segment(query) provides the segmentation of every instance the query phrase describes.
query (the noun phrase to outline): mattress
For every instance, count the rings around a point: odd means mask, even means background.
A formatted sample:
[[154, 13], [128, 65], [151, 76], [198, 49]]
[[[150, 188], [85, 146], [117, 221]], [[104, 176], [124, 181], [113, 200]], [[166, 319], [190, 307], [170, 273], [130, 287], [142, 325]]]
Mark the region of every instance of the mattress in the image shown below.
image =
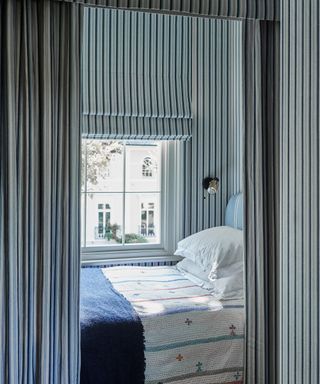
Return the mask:
[[104, 275], [111, 281], [113, 285], [132, 305], [140, 317], [144, 328], [146, 369], [145, 374], [145, 384], [151, 384], [223, 384], [243, 383], [243, 375], [244, 327], [245, 323], [243, 302], [237, 301], [218, 301], [207, 291], [190, 280], [175, 267], [114, 267], [103, 269]]

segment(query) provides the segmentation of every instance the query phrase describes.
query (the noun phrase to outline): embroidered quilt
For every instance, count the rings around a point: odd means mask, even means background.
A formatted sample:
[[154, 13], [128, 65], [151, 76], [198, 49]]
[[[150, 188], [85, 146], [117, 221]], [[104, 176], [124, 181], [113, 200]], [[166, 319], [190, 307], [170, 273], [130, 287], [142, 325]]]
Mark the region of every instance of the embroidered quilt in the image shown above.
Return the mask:
[[192, 282], [174, 267], [115, 267], [102, 269], [104, 274], [118, 291], [130, 302], [140, 317], [144, 328], [146, 369], [145, 374], [145, 384], [239, 384], [243, 382], [243, 363], [244, 329], [245, 324], [243, 303], [238, 301], [218, 301], [207, 291]]

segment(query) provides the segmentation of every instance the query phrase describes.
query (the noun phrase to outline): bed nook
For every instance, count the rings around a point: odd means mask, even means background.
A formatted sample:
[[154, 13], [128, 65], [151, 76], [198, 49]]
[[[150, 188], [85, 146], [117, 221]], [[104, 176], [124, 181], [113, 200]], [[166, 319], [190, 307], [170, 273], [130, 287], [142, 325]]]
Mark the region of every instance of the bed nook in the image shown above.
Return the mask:
[[204, 383], [242, 383], [243, 369], [244, 330], [245, 326], [243, 284], [243, 245], [242, 222], [243, 213], [242, 194], [231, 197], [226, 210], [226, 226], [216, 227], [199, 232], [179, 242], [176, 254], [184, 258], [176, 266], [146, 267], [133, 266], [129, 267], [91, 268], [81, 269], [81, 344], [82, 356], [81, 383], [142, 383], [144, 379], [146, 384], [171, 383]]
[[245, 339], [243, 225], [242, 159], [242, 23], [238, 21], [216, 20], [183, 16], [86, 7], [83, 14], [82, 89], [83, 114], [82, 119], [82, 234], [82, 259], [80, 303], [81, 337], [81, 384], [230, 384], [243, 383]]

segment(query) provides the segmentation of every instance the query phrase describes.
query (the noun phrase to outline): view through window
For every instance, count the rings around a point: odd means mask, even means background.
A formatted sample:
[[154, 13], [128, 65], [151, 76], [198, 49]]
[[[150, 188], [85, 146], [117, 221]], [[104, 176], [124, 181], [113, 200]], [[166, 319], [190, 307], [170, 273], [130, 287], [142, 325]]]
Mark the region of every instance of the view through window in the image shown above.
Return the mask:
[[100, 140], [83, 139], [82, 144], [82, 247], [101, 246], [124, 246], [130, 244], [159, 244], [161, 239], [161, 153], [161, 142]]

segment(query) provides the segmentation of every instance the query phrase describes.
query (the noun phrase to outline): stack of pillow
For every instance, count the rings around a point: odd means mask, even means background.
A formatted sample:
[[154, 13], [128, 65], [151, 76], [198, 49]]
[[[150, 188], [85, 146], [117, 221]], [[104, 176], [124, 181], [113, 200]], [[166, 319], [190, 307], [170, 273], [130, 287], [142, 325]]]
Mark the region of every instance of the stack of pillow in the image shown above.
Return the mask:
[[243, 286], [244, 274], [244, 265], [243, 234], [241, 230], [225, 226], [208, 229], [187, 237], [179, 242], [175, 254], [185, 258], [177, 264], [177, 268], [190, 279], [209, 291], [220, 300], [234, 300], [243, 298], [244, 290]]

